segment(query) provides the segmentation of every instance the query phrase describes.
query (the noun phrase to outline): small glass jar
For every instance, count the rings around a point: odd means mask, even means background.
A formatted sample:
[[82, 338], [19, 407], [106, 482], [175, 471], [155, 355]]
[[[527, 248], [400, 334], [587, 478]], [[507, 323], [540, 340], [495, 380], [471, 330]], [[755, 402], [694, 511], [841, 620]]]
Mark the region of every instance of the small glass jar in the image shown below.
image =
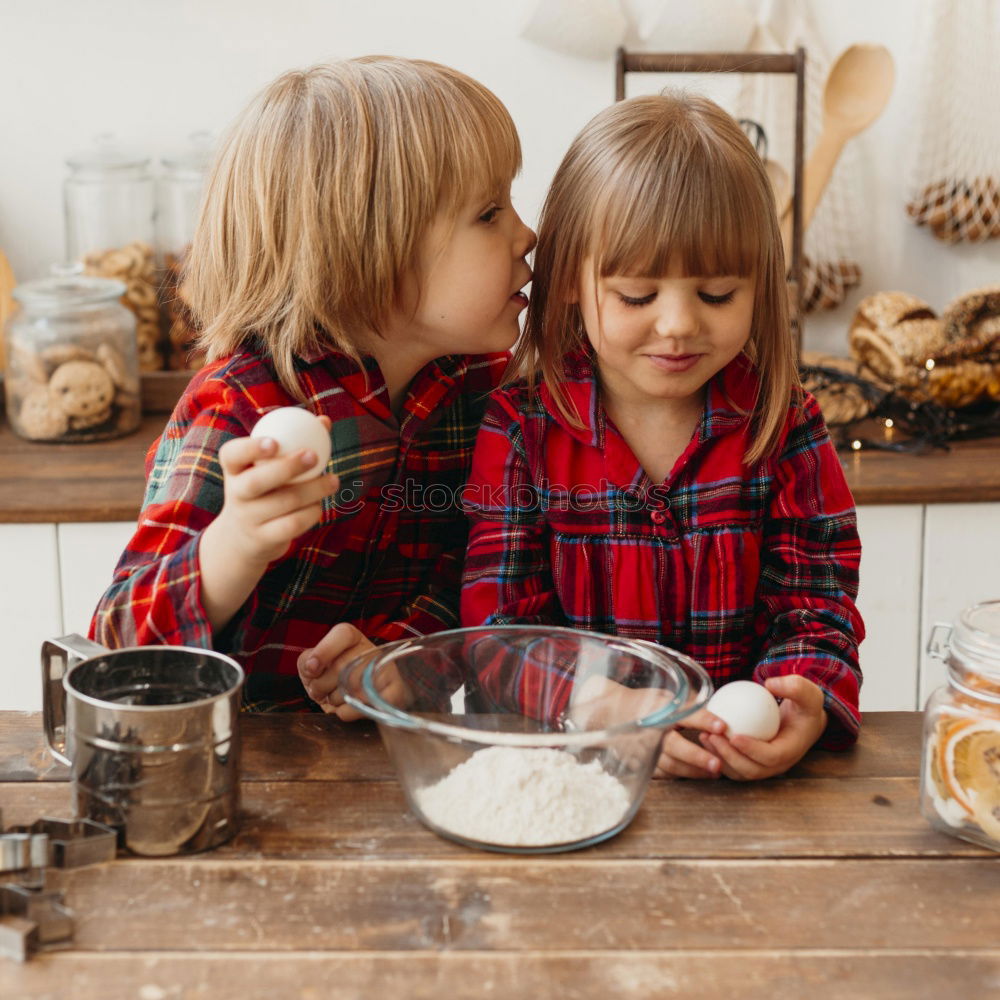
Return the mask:
[[976, 604], [963, 611], [954, 625], [935, 625], [928, 644], [928, 653], [946, 663], [949, 682], [932, 693], [925, 708], [920, 810], [934, 827], [944, 832], [1000, 852], [1000, 600]]
[[110, 136], [100, 136], [93, 150], [70, 157], [67, 161], [70, 172], [65, 181], [64, 193], [67, 257], [70, 262], [80, 262], [86, 274], [118, 280], [125, 284], [124, 303], [136, 317], [137, 354], [141, 371], [154, 371], [163, 368], [154, 248], [155, 234], [155, 188], [148, 158], [128, 154], [115, 147]]
[[208, 166], [212, 156], [213, 138], [207, 131], [191, 134], [187, 147], [176, 154], [162, 158], [163, 171], [158, 187], [157, 232], [162, 271], [159, 289], [161, 313], [166, 334], [164, 345], [167, 367], [172, 370], [188, 370], [200, 368], [204, 362], [204, 353], [196, 349], [197, 326], [181, 292], [181, 274], [194, 237]]
[[12, 429], [20, 436], [33, 441], [70, 442], [98, 440], [126, 435], [139, 427], [141, 412], [134, 315], [122, 305], [123, 283], [109, 279], [70, 274], [19, 284], [13, 294], [19, 305], [6, 327], [7, 369], [5, 375], [6, 410]]

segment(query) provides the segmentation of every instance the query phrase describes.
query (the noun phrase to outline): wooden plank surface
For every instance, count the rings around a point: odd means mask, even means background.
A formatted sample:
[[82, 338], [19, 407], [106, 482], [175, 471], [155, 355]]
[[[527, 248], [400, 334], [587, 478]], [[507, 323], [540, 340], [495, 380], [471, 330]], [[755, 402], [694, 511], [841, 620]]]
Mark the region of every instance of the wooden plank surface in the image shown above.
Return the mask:
[[[395, 775], [375, 726], [370, 723], [343, 724], [330, 715], [288, 714], [242, 715], [241, 728], [243, 745], [242, 774], [244, 781], [287, 781], [394, 780]], [[837, 753], [813, 751], [789, 773], [795, 777], [912, 777], [919, 774], [921, 714], [912, 712], [885, 712], [866, 714], [858, 744], [851, 750]], [[0, 782], [67, 780], [68, 770], [55, 762], [45, 747], [41, 713], [0, 712]]]
[[[1000, 949], [935, 949], [879, 951], [819, 949], [748, 951], [711, 948], [703, 951], [576, 950], [544, 953], [452, 951], [428, 953], [366, 952], [297, 952], [283, 955], [242, 952], [179, 954], [160, 951], [112, 954], [65, 952], [40, 956], [23, 967], [0, 960], [0, 996], [29, 1000], [108, 1000], [113, 997], [147, 1000], [215, 1000], [223, 996], [246, 1000], [356, 1000], [360, 998], [412, 998], [416, 1000], [519, 1000], [556, 996], [564, 1000], [646, 1000], [663, 997], [738, 1000], [803, 1000], [803, 996], [832, 1000], [934, 1000], [994, 996], [1000, 977]], [[68, 992], [53, 991], [53, 983], [66, 984]]]
[[495, 860], [473, 857], [429, 863], [424, 861], [231, 862], [221, 858], [124, 861], [50, 873], [47, 886], [60, 891], [76, 914], [75, 951], [209, 950], [330, 951], [455, 949], [533, 951], [568, 949], [795, 949], [822, 946], [833, 949], [997, 948], [1000, 941], [1000, 868], [995, 857], [972, 859], [716, 860], [587, 861], [570, 856]]

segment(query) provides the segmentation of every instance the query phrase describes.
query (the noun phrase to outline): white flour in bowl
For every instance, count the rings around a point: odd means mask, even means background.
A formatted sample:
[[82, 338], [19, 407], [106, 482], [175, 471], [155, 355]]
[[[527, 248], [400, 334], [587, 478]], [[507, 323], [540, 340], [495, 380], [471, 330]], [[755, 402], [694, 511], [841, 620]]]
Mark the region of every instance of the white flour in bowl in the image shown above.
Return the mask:
[[441, 829], [471, 840], [505, 846], [536, 847], [578, 841], [604, 832], [619, 824], [629, 805], [629, 793], [623, 784], [602, 769], [598, 760], [580, 763], [574, 755], [562, 750], [541, 748], [492, 747], [474, 753], [434, 785], [415, 791], [416, 802], [429, 821]]

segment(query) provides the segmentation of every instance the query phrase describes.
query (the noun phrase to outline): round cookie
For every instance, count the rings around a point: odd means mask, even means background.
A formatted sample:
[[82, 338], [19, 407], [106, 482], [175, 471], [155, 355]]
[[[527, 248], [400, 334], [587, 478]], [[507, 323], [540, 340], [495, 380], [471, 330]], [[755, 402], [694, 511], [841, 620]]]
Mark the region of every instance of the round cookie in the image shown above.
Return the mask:
[[127, 283], [125, 297], [129, 304], [135, 308], [150, 307], [156, 307], [156, 297], [155, 290], [145, 278], [130, 278]]
[[71, 428], [80, 429], [92, 427], [102, 423], [110, 417], [115, 393], [115, 388], [110, 374], [98, 362], [77, 360], [62, 364], [53, 373], [49, 382], [49, 394], [69, 419]]
[[130, 376], [123, 355], [111, 344], [106, 342], [97, 347], [96, 357], [110, 375], [116, 388], [131, 394], [137, 393], [139, 387], [135, 378]]
[[69, 425], [69, 418], [52, 398], [46, 387], [36, 387], [30, 391], [23, 401], [17, 415], [17, 422], [21, 435], [36, 440], [47, 440], [59, 438], [67, 432]]

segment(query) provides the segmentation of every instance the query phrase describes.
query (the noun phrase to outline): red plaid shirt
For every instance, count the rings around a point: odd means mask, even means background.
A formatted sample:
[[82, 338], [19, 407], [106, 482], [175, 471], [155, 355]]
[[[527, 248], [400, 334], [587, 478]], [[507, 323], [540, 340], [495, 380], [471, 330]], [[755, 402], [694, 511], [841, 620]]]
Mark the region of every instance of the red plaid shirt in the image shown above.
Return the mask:
[[855, 605], [860, 555], [853, 500], [815, 400], [807, 394], [803, 406], [790, 405], [777, 454], [747, 466], [742, 459], [752, 438], [746, 413], [755, 397], [756, 376], [745, 360], [734, 361], [709, 384], [705, 415], [687, 448], [664, 483], [653, 484], [601, 406], [592, 363], [583, 352], [567, 359], [564, 387], [586, 425], [578, 430], [562, 420], [544, 383], [531, 394], [522, 382], [494, 393], [487, 407], [463, 501], [472, 521], [461, 602], [462, 625], [531, 623], [565, 625], [653, 641], [686, 653], [703, 664], [717, 685], [739, 678], [801, 673], [823, 689], [830, 722], [822, 743], [829, 748], [853, 743], [858, 731], [860, 673], [856, 649], [865, 632]]
[[109, 646], [168, 644], [214, 648], [234, 656], [248, 672], [244, 703], [251, 708], [304, 708], [308, 705], [295, 668], [299, 652], [316, 644], [335, 623], [350, 621], [376, 644], [455, 627], [467, 522], [455, 499], [468, 473], [475, 437], [489, 392], [499, 383], [509, 356], [443, 357], [425, 367], [413, 380], [399, 421], [390, 412], [387, 390], [376, 362], [366, 358], [363, 368], [340, 354], [296, 359], [296, 372], [309, 409], [333, 419], [331, 469], [341, 477], [340, 492], [325, 501], [321, 522], [296, 540], [287, 554], [270, 565], [255, 590], [221, 634], [213, 635], [201, 601], [198, 547], [202, 531], [221, 510], [224, 484], [217, 453], [227, 439], [248, 434], [263, 412], [297, 402], [278, 384], [272, 365], [262, 355], [247, 351], [209, 365], [195, 375], [161, 435], [147, 454], [147, 488], [137, 528], [96, 611], [91, 627], [91, 637]]

